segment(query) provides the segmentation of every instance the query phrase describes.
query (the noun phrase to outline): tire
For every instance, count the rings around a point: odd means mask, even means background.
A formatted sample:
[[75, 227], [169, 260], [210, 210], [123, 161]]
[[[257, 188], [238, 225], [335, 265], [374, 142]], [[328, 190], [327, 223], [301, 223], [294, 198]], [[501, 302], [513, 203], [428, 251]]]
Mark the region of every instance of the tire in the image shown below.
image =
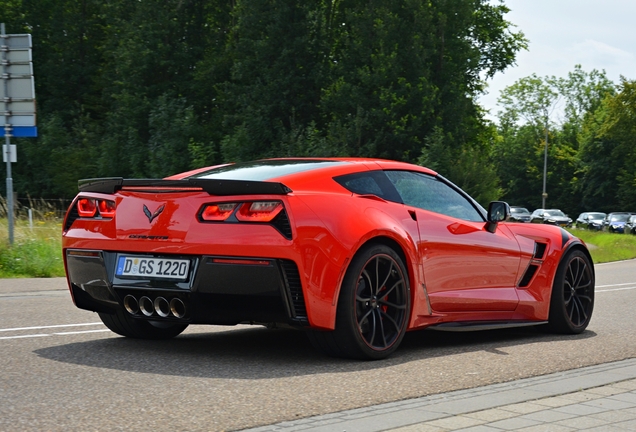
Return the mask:
[[553, 286], [550, 306], [548, 330], [555, 333], [568, 334], [580, 334], [587, 328], [592, 315], [594, 304], [594, 289], [595, 283], [593, 267], [587, 255], [580, 250], [571, 250], [562, 260], [558, 267]]
[[99, 313], [98, 315], [104, 324], [113, 332], [122, 336], [139, 339], [151, 339], [155, 340], [172, 338], [180, 334], [187, 328], [188, 324], [177, 324], [168, 322], [150, 321], [135, 319], [129, 316], [124, 311], [117, 311], [116, 314]]
[[410, 292], [408, 274], [401, 259], [393, 249], [385, 245], [378, 244], [365, 247], [353, 258], [345, 275], [340, 293], [337, 309], [335, 330], [323, 332], [316, 331], [307, 333], [314, 347], [332, 356], [366, 360], [379, 360], [389, 356], [397, 349], [405, 334], [410, 312]]

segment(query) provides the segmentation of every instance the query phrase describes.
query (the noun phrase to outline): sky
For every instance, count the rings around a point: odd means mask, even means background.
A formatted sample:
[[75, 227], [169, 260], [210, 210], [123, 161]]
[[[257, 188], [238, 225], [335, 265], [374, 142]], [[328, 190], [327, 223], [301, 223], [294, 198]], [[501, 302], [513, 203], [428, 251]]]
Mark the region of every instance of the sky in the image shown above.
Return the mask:
[[479, 99], [480, 104], [491, 112], [488, 118], [495, 119], [497, 111], [497, 99], [501, 90], [512, 84], [521, 78], [536, 74], [540, 77], [553, 76], [565, 78], [576, 64], [580, 64], [583, 70], [589, 72], [594, 69], [604, 70], [610, 80], [619, 83], [621, 75], [632, 80], [636, 79], [636, 0], [505, 0], [505, 5], [512, 11], [505, 15], [506, 20], [517, 26], [516, 30], [521, 30], [529, 41], [529, 49], [517, 54], [517, 65], [495, 75], [488, 83], [488, 94]]

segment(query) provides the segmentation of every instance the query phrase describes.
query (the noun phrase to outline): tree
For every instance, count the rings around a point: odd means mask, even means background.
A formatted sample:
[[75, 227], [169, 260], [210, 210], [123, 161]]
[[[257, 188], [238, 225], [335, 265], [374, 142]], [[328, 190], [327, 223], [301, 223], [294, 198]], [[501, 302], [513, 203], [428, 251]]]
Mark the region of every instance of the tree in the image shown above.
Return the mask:
[[[491, 157], [492, 130], [475, 100], [485, 86], [484, 80], [514, 63], [515, 54], [526, 46], [525, 37], [503, 18], [508, 10], [503, 3], [489, 0], [442, 0], [430, 3], [417, 0], [309, 0], [301, 3], [278, 0], [155, 0], [102, 2], [95, 0], [0, 0], [0, 8], [10, 32], [29, 32], [33, 35], [40, 138], [20, 141], [19, 152], [30, 160], [15, 167], [16, 186], [22, 195], [68, 197], [75, 193], [74, 177], [124, 176], [129, 177], [163, 176], [200, 165], [275, 156], [371, 156], [431, 163], [462, 187], [472, 188], [480, 172], [493, 171]], [[495, 179], [483, 183], [478, 193], [484, 197], [498, 195]], [[431, 151], [432, 143], [441, 143], [445, 152]]]
[[[496, 143], [495, 153], [505, 191], [505, 198], [528, 207], [560, 207], [571, 214], [586, 210], [581, 206], [580, 176], [584, 168], [579, 153], [579, 144], [584, 122], [602, 103], [603, 98], [614, 93], [614, 84], [606, 78], [605, 73], [593, 70], [587, 74], [578, 64], [567, 78], [546, 77], [542, 78], [533, 75], [523, 78], [502, 91], [499, 102], [503, 109], [499, 115], [499, 128], [501, 139]], [[539, 192], [545, 187], [550, 193], [549, 206], [539, 199]]]
[[585, 121], [580, 154], [585, 167], [582, 171], [581, 189], [584, 205], [607, 212], [621, 210], [636, 211], [636, 155], [633, 144], [633, 138], [636, 133], [636, 81], [630, 81], [622, 78], [616, 95], [606, 97], [600, 107]]

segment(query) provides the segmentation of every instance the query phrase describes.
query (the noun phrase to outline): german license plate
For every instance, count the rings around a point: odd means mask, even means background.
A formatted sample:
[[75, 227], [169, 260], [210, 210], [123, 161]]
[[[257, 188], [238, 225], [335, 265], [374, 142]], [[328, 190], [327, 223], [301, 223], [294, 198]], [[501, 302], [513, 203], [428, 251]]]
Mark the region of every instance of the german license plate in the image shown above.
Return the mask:
[[116, 276], [123, 277], [137, 277], [154, 278], [176, 280], [186, 280], [189, 274], [190, 260], [186, 259], [161, 258], [151, 257], [127, 256], [119, 256], [117, 261]]

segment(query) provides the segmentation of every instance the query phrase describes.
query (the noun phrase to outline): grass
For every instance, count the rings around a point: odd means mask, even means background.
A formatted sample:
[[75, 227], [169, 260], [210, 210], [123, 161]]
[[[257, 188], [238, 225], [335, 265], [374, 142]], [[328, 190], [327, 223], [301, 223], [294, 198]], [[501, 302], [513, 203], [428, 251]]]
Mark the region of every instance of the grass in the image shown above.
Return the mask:
[[6, 219], [0, 219], [0, 278], [41, 277], [55, 277], [64, 276], [64, 272], [61, 249], [61, 221], [55, 220], [34, 221], [32, 229], [29, 225], [28, 221], [17, 219], [14, 225], [14, 243], [10, 247], [8, 239], [8, 224]]
[[636, 258], [636, 236], [623, 234], [600, 232], [578, 229], [570, 229], [569, 231], [587, 244], [594, 263], [599, 263], [623, 260]]
[[[61, 250], [61, 222], [58, 218], [50, 217], [38, 221], [34, 221], [32, 229], [29, 225], [28, 221], [20, 218], [15, 221], [14, 232], [14, 244], [10, 248], [8, 240], [8, 225], [6, 219], [0, 217], [0, 278], [41, 277], [59, 277], [64, 276], [64, 271]], [[588, 246], [594, 262], [599, 263], [636, 258], [636, 236], [575, 229], [570, 229], [572, 233], [583, 240]]]

